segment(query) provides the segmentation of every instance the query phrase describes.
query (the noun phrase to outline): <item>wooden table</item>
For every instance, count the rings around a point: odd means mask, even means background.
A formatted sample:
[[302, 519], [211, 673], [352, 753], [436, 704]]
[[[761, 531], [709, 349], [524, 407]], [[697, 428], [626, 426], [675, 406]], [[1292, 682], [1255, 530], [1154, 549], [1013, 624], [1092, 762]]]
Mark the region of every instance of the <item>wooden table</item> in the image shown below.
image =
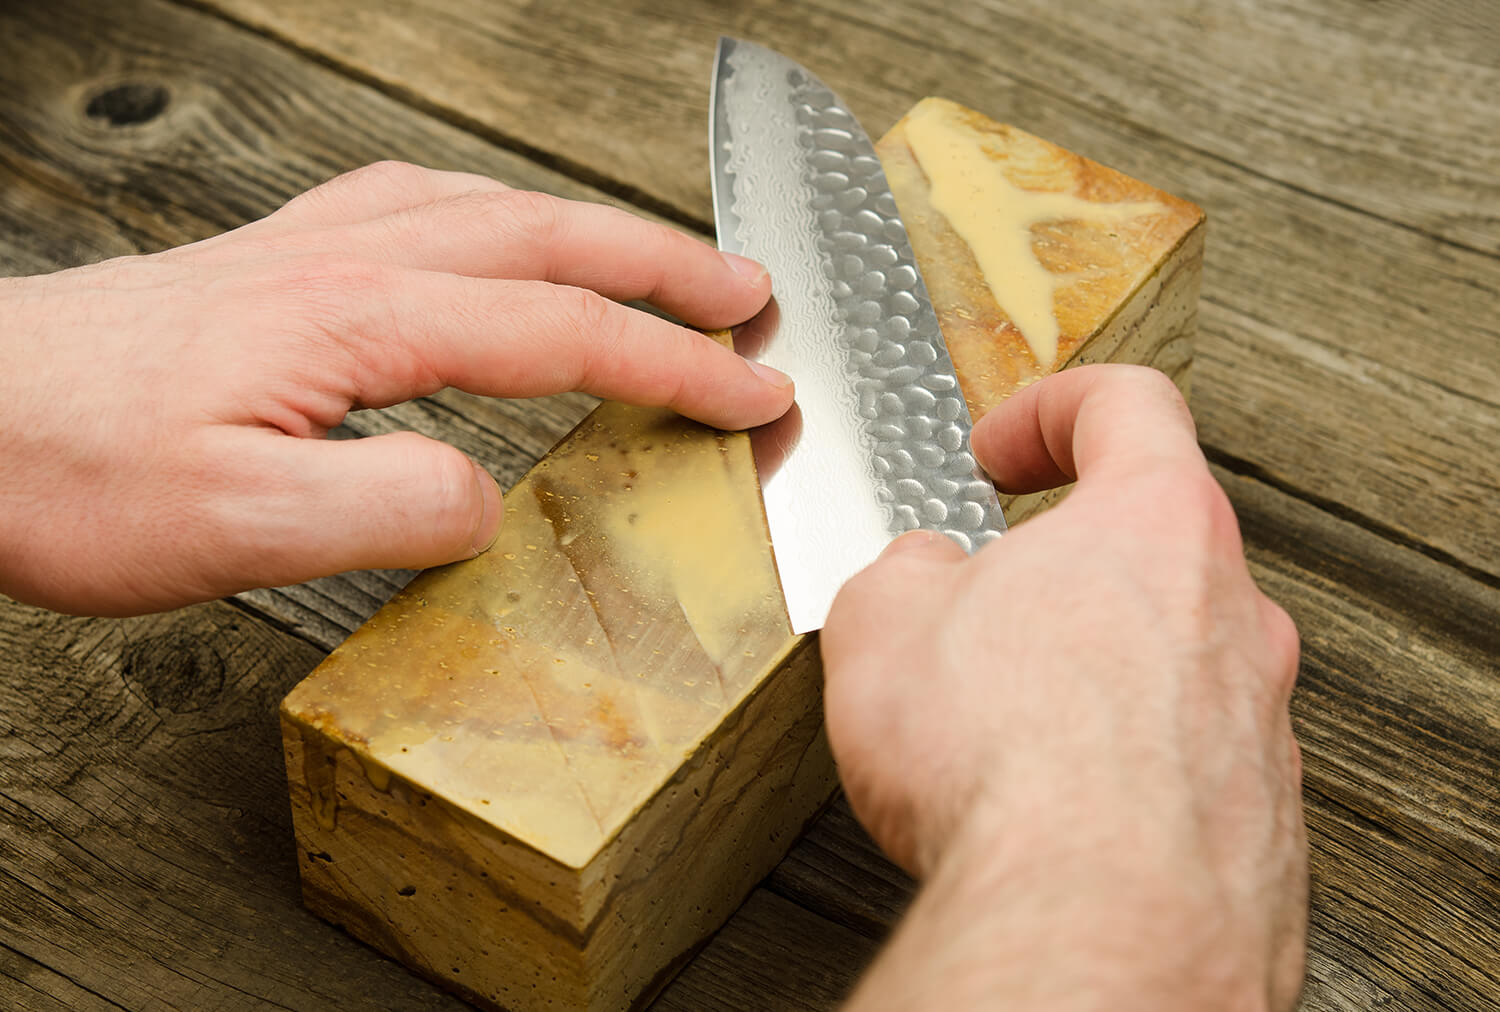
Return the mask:
[[[1306, 1009], [1500, 1008], [1500, 246], [1500, 5], [1441, 0], [1415, 5], [1247, 0], [1238, 4], [885, 2], [699, 4], [678, 0], [498, 4], [469, 0], [373, 5], [347, 0], [16, 0], [0, 3], [0, 272], [31, 273], [178, 244], [236, 226], [337, 172], [384, 157], [489, 173], [518, 185], [621, 204], [704, 235], [711, 231], [704, 129], [712, 40], [721, 30], [774, 45], [819, 71], [877, 134], [926, 93], [957, 99], [1204, 205], [1212, 222], [1193, 397], [1203, 443], [1240, 514], [1256, 577], [1298, 620], [1305, 650], [1295, 716], [1304, 751], [1314, 881]], [[8, 1008], [457, 1008], [457, 1002], [302, 910], [274, 714], [276, 701], [406, 577], [364, 572], [125, 622], [68, 618], [5, 602], [0, 609], [0, 1006]], [[659, 999], [659, 1008], [827, 1009], [838, 1001], [912, 893], [838, 803]], [[350, 416], [350, 434], [409, 428], [452, 441], [511, 483], [590, 405], [580, 395], [510, 405], [448, 392], [408, 405]]]

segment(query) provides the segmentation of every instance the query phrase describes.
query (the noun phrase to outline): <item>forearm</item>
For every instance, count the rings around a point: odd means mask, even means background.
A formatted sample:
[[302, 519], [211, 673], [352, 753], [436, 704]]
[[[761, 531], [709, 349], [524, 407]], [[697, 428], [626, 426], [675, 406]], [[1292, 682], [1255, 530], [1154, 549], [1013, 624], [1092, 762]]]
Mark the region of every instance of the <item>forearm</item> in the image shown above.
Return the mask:
[[847, 1012], [879, 1012], [925, 1008], [1046, 1010], [1050, 1012], [1139, 1009], [1167, 1012], [1208, 1009], [1253, 1012], [1269, 1008], [1265, 968], [1253, 965], [1258, 946], [1237, 937], [1235, 919], [1214, 900], [1214, 885], [1196, 873], [1192, 863], [1151, 855], [1138, 860], [1120, 851], [1039, 837], [1034, 827], [1007, 826], [993, 818], [972, 820], [942, 855], [886, 949], [881, 953], [848, 1003]]

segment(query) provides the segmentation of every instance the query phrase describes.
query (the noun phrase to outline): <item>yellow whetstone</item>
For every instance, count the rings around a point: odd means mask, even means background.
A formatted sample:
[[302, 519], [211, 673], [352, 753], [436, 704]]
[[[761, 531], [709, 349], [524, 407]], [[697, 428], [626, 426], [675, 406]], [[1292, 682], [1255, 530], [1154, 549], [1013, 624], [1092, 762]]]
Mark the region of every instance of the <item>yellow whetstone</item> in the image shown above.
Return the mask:
[[[603, 404], [508, 493], [501, 539], [481, 558], [423, 573], [287, 696], [280, 711], [305, 900], [314, 911], [480, 1005], [512, 1009], [619, 1009], [648, 999], [783, 855], [837, 783], [821, 724], [821, 676], [814, 638], [792, 636], [782, 604], [746, 434], [717, 432], [660, 410]], [[1084, 360], [1144, 361], [1183, 380], [1190, 357], [1202, 246], [1202, 212], [1192, 205], [953, 104], [931, 98], [918, 105], [878, 145], [974, 416], [1038, 377]], [[1007, 510], [1013, 522], [1036, 506], [1031, 499]]]

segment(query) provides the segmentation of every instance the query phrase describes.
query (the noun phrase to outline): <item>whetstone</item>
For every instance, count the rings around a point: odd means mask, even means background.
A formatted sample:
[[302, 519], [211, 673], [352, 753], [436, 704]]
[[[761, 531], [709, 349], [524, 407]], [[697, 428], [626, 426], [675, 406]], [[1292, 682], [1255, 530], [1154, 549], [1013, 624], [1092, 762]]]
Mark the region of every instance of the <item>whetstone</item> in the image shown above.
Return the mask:
[[[501, 539], [480, 558], [423, 573], [288, 695], [280, 710], [304, 898], [312, 910], [483, 1007], [617, 1009], [646, 1001], [737, 906], [832, 795], [837, 779], [821, 726], [821, 672], [814, 638], [792, 636], [780, 596], [747, 435], [707, 429], [664, 411], [604, 403], [508, 493]], [[917, 106], [878, 145], [975, 418], [1028, 382], [1081, 360], [1153, 363], [1181, 381], [1190, 360], [1202, 247], [1202, 213], [1193, 205], [953, 104], [930, 98]], [[1032, 498], [1007, 511], [1013, 522], [1037, 505]]]

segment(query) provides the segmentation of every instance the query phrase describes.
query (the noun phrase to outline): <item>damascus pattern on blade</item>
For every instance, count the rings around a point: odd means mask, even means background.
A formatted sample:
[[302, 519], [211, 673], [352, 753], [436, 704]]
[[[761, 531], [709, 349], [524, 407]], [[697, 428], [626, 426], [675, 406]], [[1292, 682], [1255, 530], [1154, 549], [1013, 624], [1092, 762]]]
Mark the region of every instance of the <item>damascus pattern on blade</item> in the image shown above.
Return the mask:
[[769, 49], [726, 38], [721, 43], [714, 99], [715, 206], [721, 248], [755, 258], [771, 270], [779, 319], [774, 335], [753, 356], [794, 376], [803, 427], [794, 442], [777, 448], [778, 466], [768, 469], [758, 457], [772, 537], [794, 626], [820, 627], [834, 591], [898, 534], [921, 527], [940, 531], [971, 552], [999, 534], [1005, 526], [994, 488], [977, 470], [968, 448], [971, 419], [884, 171], [867, 136], [836, 95], [806, 70]]

